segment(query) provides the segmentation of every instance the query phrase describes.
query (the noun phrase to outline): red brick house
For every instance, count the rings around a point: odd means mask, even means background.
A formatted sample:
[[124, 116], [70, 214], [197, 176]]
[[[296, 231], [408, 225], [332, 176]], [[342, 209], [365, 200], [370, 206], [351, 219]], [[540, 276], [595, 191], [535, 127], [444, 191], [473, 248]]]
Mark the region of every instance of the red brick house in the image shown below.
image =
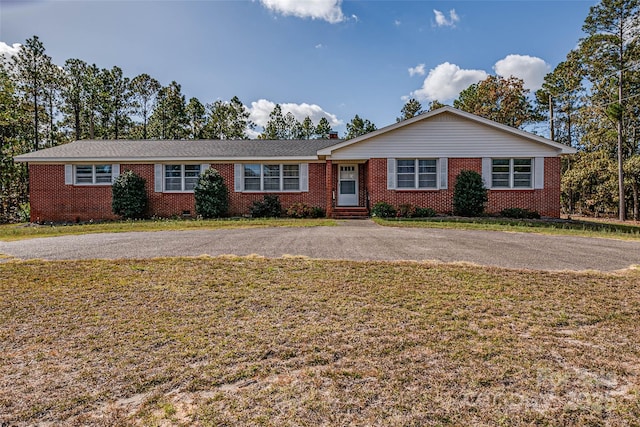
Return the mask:
[[18, 156], [15, 160], [29, 163], [32, 221], [72, 221], [115, 218], [111, 211], [111, 183], [122, 171], [132, 170], [146, 179], [149, 199], [149, 214], [162, 217], [194, 215], [193, 188], [200, 173], [209, 168], [216, 168], [224, 178], [229, 189], [230, 209], [232, 215], [246, 214], [251, 203], [267, 194], [277, 194], [284, 208], [298, 202], [325, 209], [329, 217], [348, 211], [367, 215], [369, 207], [382, 200], [396, 206], [410, 204], [433, 208], [440, 213], [451, 212], [454, 180], [463, 169], [474, 170], [481, 174], [489, 191], [488, 212], [493, 213], [512, 207], [532, 209], [544, 216], [556, 217], [560, 216], [560, 156], [575, 153], [574, 148], [449, 107], [445, 107], [349, 140], [245, 141], [213, 140], [177, 141], [84, 140]]

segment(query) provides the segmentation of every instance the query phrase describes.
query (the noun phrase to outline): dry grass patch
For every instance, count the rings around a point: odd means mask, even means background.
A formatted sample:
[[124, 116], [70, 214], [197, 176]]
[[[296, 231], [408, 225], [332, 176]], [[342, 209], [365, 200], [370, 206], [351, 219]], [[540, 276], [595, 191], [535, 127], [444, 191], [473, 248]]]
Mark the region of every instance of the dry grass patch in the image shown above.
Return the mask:
[[395, 218], [391, 219], [373, 218], [376, 223], [387, 226], [396, 227], [461, 229], [534, 233], [553, 235], [560, 235], [628, 240], [640, 240], [640, 224], [630, 221], [623, 223], [610, 220], [594, 221], [590, 219], [573, 220], [567, 219], [515, 219], [492, 217], [469, 218], [465, 217], [434, 217], [432, 218]]
[[68, 235], [99, 233], [140, 232], [159, 231], [172, 231], [200, 229], [243, 228], [292, 227], [335, 226], [336, 222], [331, 219], [304, 219], [274, 218], [268, 219], [259, 218], [255, 219], [160, 219], [142, 220], [131, 220], [76, 224], [0, 224], [0, 240], [8, 241], [42, 237], [50, 237]]
[[222, 257], [218, 258], [62, 262], [10, 261], [0, 265], [0, 424], [111, 425], [117, 424], [218, 426], [223, 425], [586, 425], [628, 425], [640, 420], [640, 328], [640, 270], [617, 274], [527, 272], [459, 265], [420, 263], [360, 262]]

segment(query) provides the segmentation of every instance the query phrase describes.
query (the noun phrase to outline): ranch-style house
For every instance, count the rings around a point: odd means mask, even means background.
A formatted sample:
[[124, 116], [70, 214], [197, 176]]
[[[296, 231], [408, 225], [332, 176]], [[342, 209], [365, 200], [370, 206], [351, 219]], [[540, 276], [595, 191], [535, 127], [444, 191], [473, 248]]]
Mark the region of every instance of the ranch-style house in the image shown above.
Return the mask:
[[17, 156], [14, 160], [29, 163], [31, 221], [78, 221], [116, 219], [111, 209], [111, 183], [122, 171], [131, 170], [146, 179], [150, 215], [162, 217], [195, 215], [193, 189], [200, 174], [208, 168], [215, 168], [224, 178], [229, 190], [230, 212], [234, 216], [247, 214], [252, 203], [268, 194], [277, 194], [284, 208], [298, 202], [324, 209], [329, 216], [367, 215], [374, 204], [383, 201], [396, 207], [406, 204], [432, 208], [441, 213], [451, 213], [455, 179], [461, 170], [474, 170], [481, 174], [489, 193], [487, 212], [496, 213], [506, 208], [521, 208], [537, 211], [543, 216], [560, 217], [560, 156], [575, 153], [571, 147], [449, 107], [444, 107], [349, 140], [159, 140], [83, 140]]

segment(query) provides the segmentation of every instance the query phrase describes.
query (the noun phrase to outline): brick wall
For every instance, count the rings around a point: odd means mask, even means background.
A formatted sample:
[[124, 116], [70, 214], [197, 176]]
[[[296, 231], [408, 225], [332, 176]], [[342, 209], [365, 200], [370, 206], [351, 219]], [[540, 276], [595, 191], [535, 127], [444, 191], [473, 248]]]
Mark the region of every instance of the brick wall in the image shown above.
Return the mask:
[[319, 207], [326, 211], [325, 174], [325, 163], [311, 163], [308, 165], [309, 183], [309, 192], [271, 192], [267, 193], [261, 192], [234, 192], [234, 164], [224, 163], [226, 164], [211, 164], [211, 168], [215, 169], [222, 175], [229, 190], [230, 214], [237, 215], [248, 214], [249, 208], [254, 201], [260, 201], [264, 199], [265, 194], [271, 194], [278, 195], [279, 199], [284, 210], [296, 203], [304, 203], [310, 206]]
[[[30, 164], [30, 181], [31, 221], [71, 222], [110, 219], [117, 219], [111, 209], [111, 186], [86, 186], [64, 185], [65, 176], [64, 165], [46, 165]], [[152, 216], [165, 217], [188, 215], [195, 216], [195, 203], [193, 193], [162, 193], [154, 191], [154, 164], [121, 164], [121, 173], [131, 170], [145, 179], [149, 203], [148, 215]], [[284, 209], [297, 202], [301, 202], [326, 209], [325, 178], [325, 165], [312, 163], [309, 167], [309, 192], [269, 193], [278, 195]], [[229, 189], [230, 211], [232, 215], [247, 214], [252, 201], [263, 200], [265, 193], [234, 193], [234, 164], [211, 164], [211, 166], [221, 173]]]
[[111, 210], [111, 186], [80, 186], [64, 185], [65, 174], [64, 165], [47, 165], [29, 164], [30, 188], [31, 221], [36, 222], [44, 221], [65, 222], [71, 222], [104, 219], [116, 219]]
[[[77, 186], [64, 184], [64, 165], [45, 165], [31, 164], [29, 168], [30, 176], [31, 221], [84, 221], [116, 218], [111, 211], [111, 186]], [[448, 172], [448, 189], [420, 191], [410, 190], [387, 190], [386, 159], [372, 159], [359, 166], [360, 206], [366, 206], [365, 195], [369, 195], [370, 206], [380, 201], [384, 201], [396, 207], [403, 204], [409, 204], [432, 208], [441, 213], [450, 213], [452, 209], [453, 190], [456, 177], [462, 169], [481, 171], [481, 159], [475, 158], [462, 159], [450, 158]], [[560, 217], [560, 158], [545, 158], [545, 188], [541, 190], [490, 190], [487, 211], [495, 214], [505, 208], [514, 207], [525, 208], [538, 211], [543, 216]], [[326, 163], [309, 163], [309, 192], [269, 193], [278, 195], [284, 209], [298, 202], [320, 207], [331, 213], [333, 191], [337, 191], [338, 164]], [[163, 217], [180, 216], [184, 213], [195, 215], [193, 193], [154, 193], [154, 164], [121, 164], [121, 172], [132, 170], [145, 179], [149, 202], [149, 215]], [[252, 202], [264, 199], [265, 193], [234, 193], [234, 165], [229, 163], [210, 165], [222, 174], [229, 189], [230, 215], [246, 215]]]
[[195, 203], [193, 193], [163, 193], [154, 191], [154, 164], [121, 164], [121, 173], [130, 170], [145, 179], [149, 205], [148, 210], [148, 215], [160, 217], [184, 216], [195, 216]]
[[[463, 170], [473, 170], [481, 174], [482, 161], [478, 158], [450, 158], [448, 165], [448, 190], [387, 190], [387, 159], [371, 159], [368, 163], [368, 176], [367, 183], [371, 206], [378, 202], [383, 201], [397, 207], [403, 204], [409, 204], [432, 208], [441, 213], [451, 213], [453, 209], [452, 202], [456, 176]], [[502, 209], [514, 207], [535, 210], [544, 216], [555, 217], [560, 217], [560, 158], [545, 158], [545, 188], [541, 190], [490, 190], [488, 196], [487, 213], [499, 213]]]

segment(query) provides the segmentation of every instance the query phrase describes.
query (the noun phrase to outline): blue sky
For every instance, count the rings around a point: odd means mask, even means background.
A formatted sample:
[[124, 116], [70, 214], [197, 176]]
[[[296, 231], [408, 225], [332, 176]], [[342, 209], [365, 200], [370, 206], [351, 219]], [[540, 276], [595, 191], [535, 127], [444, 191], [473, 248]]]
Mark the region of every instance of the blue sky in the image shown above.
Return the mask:
[[449, 104], [462, 89], [490, 74], [513, 75], [524, 78], [529, 87], [537, 90], [544, 74], [561, 62], [582, 36], [581, 26], [595, 0], [545, 1], [487, 1], [257, 0], [251, 1], [179, 0], [0, 0], [0, 51], [10, 54], [16, 45], [37, 34], [56, 64], [62, 65], [67, 58], [78, 58], [103, 68], [121, 67], [128, 78], [146, 72], [166, 85], [174, 80], [181, 84], [187, 99], [196, 96], [203, 104], [238, 96], [251, 111], [254, 122], [263, 123], [275, 103], [282, 103], [284, 112], [291, 111], [300, 119], [309, 114], [316, 121], [325, 115], [341, 133], [356, 113], [382, 127], [394, 122], [408, 96], [417, 97], [426, 107], [433, 98]]

